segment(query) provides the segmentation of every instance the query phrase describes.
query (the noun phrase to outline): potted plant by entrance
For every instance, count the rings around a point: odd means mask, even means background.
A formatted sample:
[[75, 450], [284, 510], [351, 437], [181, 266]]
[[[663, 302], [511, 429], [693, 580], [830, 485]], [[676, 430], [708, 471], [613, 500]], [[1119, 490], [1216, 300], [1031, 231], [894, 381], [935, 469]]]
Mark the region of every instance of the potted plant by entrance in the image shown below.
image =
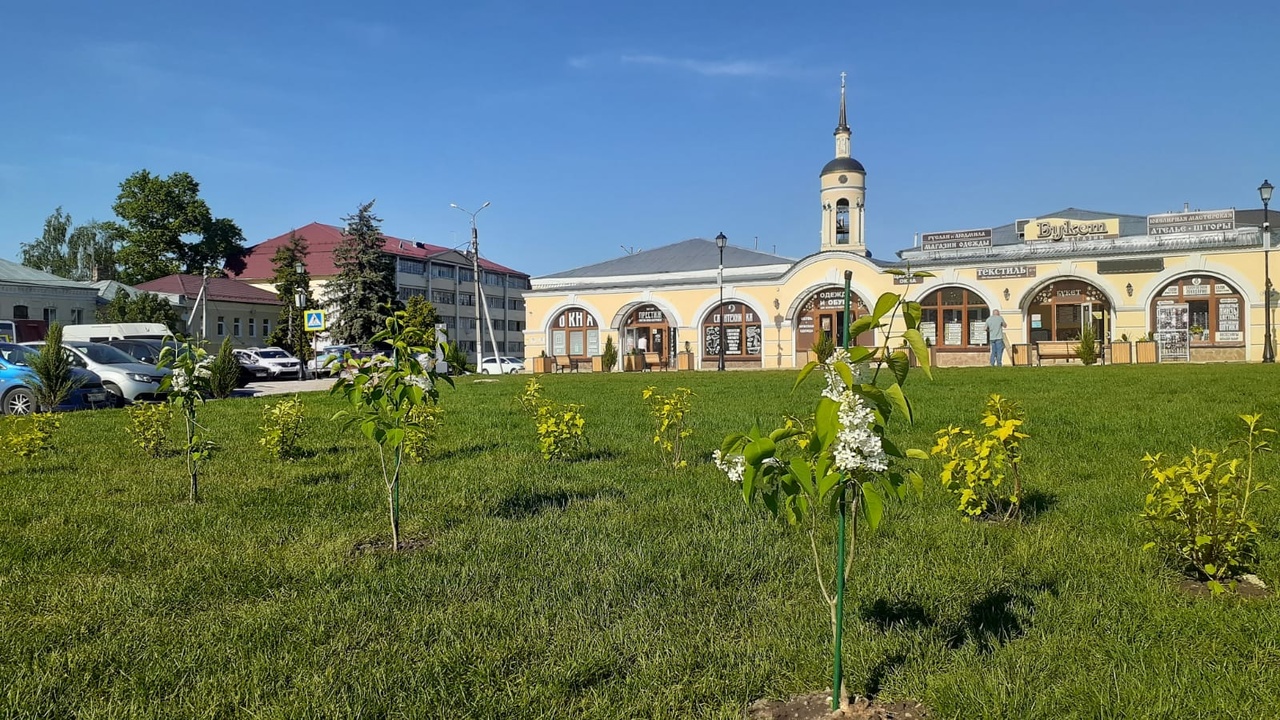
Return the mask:
[[678, 353], [677, 362], [677, 366], [678, 370], [693, 370], [693, 357], [689, 340], [684, 342], [684, 350]]
[[533, 359], [533, 371], [535, 374], [542, 373], [550, 373], [552, 370], [552, 359], [548, 357], [545, 350], [540, 352], [540, 356]]
[[1146, 364], [1158, 362], [1158, 348], [1157, 344], [1154, 340], [1152, 333], [1149, 332], [1134, 343], [1134, 354], [1135, 362], [1139, 364]]
[[1208, 339], [1206, 329], [1202, 326], [1198, 325], [1194, 325], [1189, 328], [1190, 339], [1204, 341]]
[[1132, 347], [1128, 334], [1122, 334], [1119, 341], [1111, 341], [1109, 348], [1109, 361], [1115, 364], [1129, 364], [1133, 362], [1132, 355]]
[[605, 345], [600, 358], [601, 370], [605, 372], [610, 372], [615, 369], [617, 361], [617, 349], [614, 343], [612, 335], [606, 337]]

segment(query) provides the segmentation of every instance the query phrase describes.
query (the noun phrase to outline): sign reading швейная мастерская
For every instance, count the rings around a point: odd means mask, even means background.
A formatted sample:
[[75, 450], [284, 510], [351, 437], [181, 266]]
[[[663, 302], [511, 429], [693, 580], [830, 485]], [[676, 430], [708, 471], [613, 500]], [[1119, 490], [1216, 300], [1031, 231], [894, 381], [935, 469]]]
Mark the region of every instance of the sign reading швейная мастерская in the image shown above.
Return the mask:
[[1236, 218], [1234, 209], [1223, 210], [1170, 213], [1147, 216], [1147, 234], [1151, 236], [1231, 230], [1235, 228]]
[[992, 245], [992, 232], [991, 228], [931, 233], [925, 233], [921, 235], [921, 243], [922, 249], [933, 250], [978, 247], [984, 247]]

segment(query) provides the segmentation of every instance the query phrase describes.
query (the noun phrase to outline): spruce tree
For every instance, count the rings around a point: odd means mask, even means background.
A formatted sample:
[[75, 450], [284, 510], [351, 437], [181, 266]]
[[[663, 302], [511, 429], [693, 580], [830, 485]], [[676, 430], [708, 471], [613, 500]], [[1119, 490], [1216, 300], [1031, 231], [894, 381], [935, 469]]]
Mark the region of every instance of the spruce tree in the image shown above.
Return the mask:
[[385, 241], [380, 232], [381, 219], [373, 215], [371, 211], [374, 201], [360, 205], [356, 214], [342, 218], [347, 225], [343, 233], [343, 239], [333, 253], [338, 273], [326, 288], [328, 305], [336, 310], [336, 317], [330, 325], [330, 332], [334, 341], [341, 344], [362, 345], [383, 329], [385, 319], [395, 307], [397, 299], [395, 258], [383, 251]]
[[[291, 232], [288, 242], [277, 249], [272, 258], [274, 271], [273, 278], [277, 296], [282, 304], [276, 327], [268, 343], [288, 349], [301, 359], [306, 360], [309, 348], [309, 341], [305, 335], [303, 311], [314, 306], [315, 300], [310, 287], [310, 273], [306, 266], [306, 259], [309, 253], [308, 242], [304, 237]], [[303, 309], [298, 308], [296, 298], [299, 290], [303, 292], [305, 300]], [[297, 273], [295, 266], [302, 262], [302, 273]]]

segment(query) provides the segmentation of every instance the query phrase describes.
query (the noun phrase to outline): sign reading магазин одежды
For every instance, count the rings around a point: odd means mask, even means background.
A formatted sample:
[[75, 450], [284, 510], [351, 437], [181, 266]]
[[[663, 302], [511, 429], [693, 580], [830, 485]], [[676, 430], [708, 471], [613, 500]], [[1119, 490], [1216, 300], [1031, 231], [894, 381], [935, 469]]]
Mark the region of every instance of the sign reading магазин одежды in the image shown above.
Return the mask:
[[987, 228], [966, 230], [929, 233], [921, 234], [921, 248], [928, 250], [953, 249], [992, 246], [992, 228]]

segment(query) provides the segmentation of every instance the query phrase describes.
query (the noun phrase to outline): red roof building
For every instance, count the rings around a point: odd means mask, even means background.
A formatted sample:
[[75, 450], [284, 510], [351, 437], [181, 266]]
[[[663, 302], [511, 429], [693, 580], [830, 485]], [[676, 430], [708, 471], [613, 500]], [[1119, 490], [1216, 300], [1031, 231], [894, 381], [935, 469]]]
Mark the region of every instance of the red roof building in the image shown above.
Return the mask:
[[[482, 258], [478, 262], [481, 277], [475, 278], [472, 256], [455, 249], [384, 235], [384, 251], [396, 258], [396, 283], [398, 296], [403, 302], [414, 296], [426, 297], [435, 306], [448, 338], [477, 359], [477, 346], [482, 343], [484, 356], [503, 355], [523, 356], [525, 321], [524, 291], [530, 286], [527, 274]], [[266, 292], [274, 289], [273, 255], [295, 235], [306, 240], [308, 252], [305, 263], [318, 299], [329, 304], [329, 312], [337, 312], [334, 302], [326, 296], [325, 287], [338, 273], [333, 254], [343, 239], [343, 229], [332, 225], [312, 223], [248, 248], [240, 270], [227, 269], [238, 279], [254, 285]]]
[[174, 330], [210, 340], [216, 345], [229, 336], [234, 346], [249, 347], [266, 345], [274, 326], [278, 322], [282, 304], [273, 293], [236, 279], [217, 277], [204, 278], [198, 275], [174, 274], [136, 285], [137, 290], [156, 294], [165, 298], [179, 309], [185, 326]]
[[258, 304], [281, 305], [275, 294], [236, 279], [216, 277], [204, 278], [198, 275], [176, 274], [145, 282], [135, 286], [139, 290], [153, 293], [179, 296], [193, 301], [199, 297], [202, 285], [207, 282], [205, 293], [209, 300]]

